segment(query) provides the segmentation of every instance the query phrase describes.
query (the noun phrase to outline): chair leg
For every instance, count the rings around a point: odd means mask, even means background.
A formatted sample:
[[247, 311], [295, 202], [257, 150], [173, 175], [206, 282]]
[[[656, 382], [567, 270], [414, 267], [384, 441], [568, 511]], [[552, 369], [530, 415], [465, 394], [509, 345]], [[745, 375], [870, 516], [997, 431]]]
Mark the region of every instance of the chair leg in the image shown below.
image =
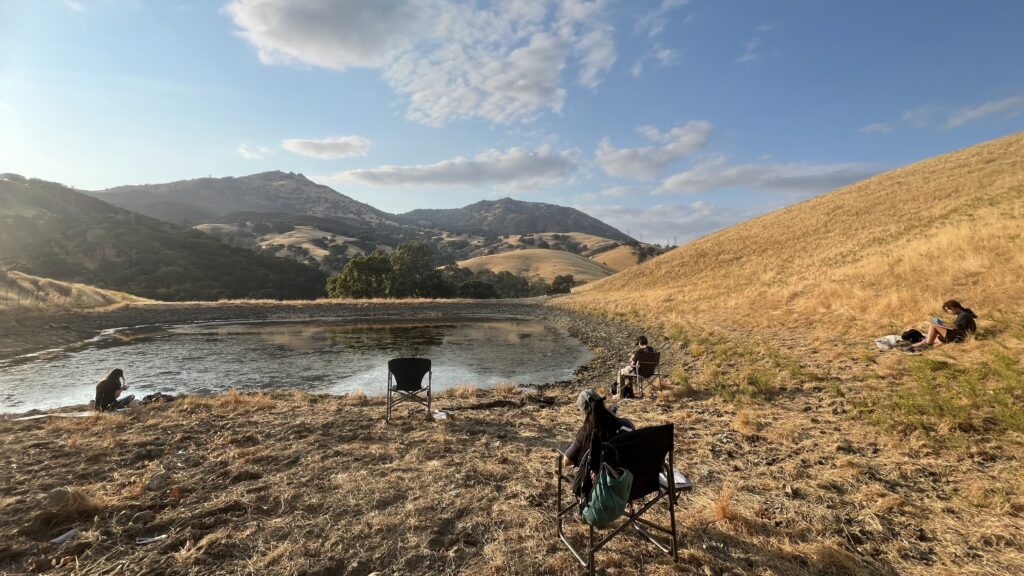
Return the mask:
[[669, 493], [669, 507], [671, 535], [671, 549], [674, 562], [678, 562], [678, 541], [675, 512], [675, 508], [676, 494], [674, 460], [673, 454], [674, 450], [674, 445], [669, 451], [669, 469], [667, 474]]
[[588, 572], [590, 576], [595, 576], [595, 571], [596, 569], [594, 559], [595, 555], [594, 544], [594, 527], [590, 524], [589, 529], [588, 563]]

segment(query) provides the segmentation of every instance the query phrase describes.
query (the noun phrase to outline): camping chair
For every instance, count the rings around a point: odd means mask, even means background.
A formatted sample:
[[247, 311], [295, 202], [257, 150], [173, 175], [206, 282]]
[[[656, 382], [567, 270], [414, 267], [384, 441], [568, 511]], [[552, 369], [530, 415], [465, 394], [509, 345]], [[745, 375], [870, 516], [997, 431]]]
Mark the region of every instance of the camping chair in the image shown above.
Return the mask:
[[[682, 492], [692, 490], [693, 484], [674, 468], [673, 445], [673, 424], [667, 424], [619, 434], [604, 444], [603, 452], [617, 454], [614, 466], [629, 469], [633, 476], [628, 508], [619, 525], [598, 541], [596, 533], [600, 529], [589, 525], [586, 546], [574, 546], [565, 533], [565, 519], [572, 516], [578, 505], [575, 496], [570, 496], [567, 506], [562, 495], [566, 485], [571, 490], [573, 477], [563, 471], [563, 452], [557, 449], [557, 499], [556, 530], [559, 538], [591, 576], [595, 574], [595, 554], [616, 536], [631, 526], [642, 536], [664, 552], [672, 555], [674, 561], [678, 561], [675, 509], [677, 498]], [[661, 501], [666, 504], [670, 522], [668, 528], [641, 517]], [[671, 538], [667, 544], [654, 537], [649, 531], [661, 532]]]
[[[431, 360], [423, 358], [396, 358], [388, 361], [387, 412], [387, 420], [390, 421], [394, 406], [407, 401], [415, 402], [426, 406], [429, 415], [431, 404], [431, 383], [432, 379]], [[428, 379], [425, 387], [422, 382], [425, 375]]]
[[645, 387], [653, 382], [656, 377], [660, 383], [661, 376], [659, 371], [660, 359], [660, 352], [647, 352], [637, 351], [635, 354], [635, 364], [625, 364], [621, 367], [629, 367], [631, 366], [635, 368], [633, 374], [624, 376], [625, 378], [634, 380], [636, 389], [635, 392], [638, 397], [643, 397]]

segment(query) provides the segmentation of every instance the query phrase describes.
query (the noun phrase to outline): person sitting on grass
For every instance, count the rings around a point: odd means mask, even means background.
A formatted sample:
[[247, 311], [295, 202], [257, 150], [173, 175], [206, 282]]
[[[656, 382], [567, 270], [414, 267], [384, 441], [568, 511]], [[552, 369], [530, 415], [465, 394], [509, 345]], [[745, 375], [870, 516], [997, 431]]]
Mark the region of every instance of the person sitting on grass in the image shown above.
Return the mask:
[[613, 396], [618, 394], [620, 398], [631, 398], [634, 396], [632, 386], [632, 381], [636, 378], [638, 363], [638, 354], [642, 353], [649, 354], [657, 352], [653, 347], [649, 346], [648, 340], [645, 335], [640, 335], [636, 341], [636, 348], [631, 355], [629, 360], [629, 364], [620, 369], [616, 382], [611, 386], [611, 393]]
[[589, 446], [592, 434], [597, 434], [597, 439], [601, 442], [606, 442], [621, 432], [635, 430], [635, 425], [629, 420], [625, 418], [619, 418], [605, 407], [603, 398], [594, 389], [588, 389], [581, 392], [577, 399], [577, 407], [585, 413], [584, 421], [573, 442], [564, 453], [563, 460], [563, 466], [577, 466], [583, 451]]
[[977, 328], [975, 321], [977, 316], [970, 308], [965, 308], [956, 300], [947, 300], [942, 307], [944, 311], [955, 316], [951, 325], [937, 317], [932, 319], [927, 335], [924, 341], [913, 346], [913, 350], [920, 350], [931, 346], [937, 341], [944, 344], [964, 341], [968, 335], [976, 332]]
[[120, 394], [128, 388], [124, 375], [123, 370], [118, 368], [113, 370], [102, 380], [96, 385], [96, 390], [95, 409], [102, 411], [114, 411], [128, 407], [134, 399], [133, 394], [119, 400]]

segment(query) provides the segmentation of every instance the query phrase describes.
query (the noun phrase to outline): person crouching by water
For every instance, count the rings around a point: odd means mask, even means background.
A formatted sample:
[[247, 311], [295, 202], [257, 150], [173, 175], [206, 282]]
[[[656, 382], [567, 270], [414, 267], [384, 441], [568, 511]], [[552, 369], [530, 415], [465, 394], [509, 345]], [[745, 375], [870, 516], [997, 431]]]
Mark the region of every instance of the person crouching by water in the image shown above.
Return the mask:
[[119, 400], [120, 394], [128, 388], [122, 369], [114, 369], [102, 380], [96, 385], [96, 391], [95, 406], [97, 410], [104, 411], [112, 411], [126, 408], [134, 400], [134, 396], [131, 395]]
[[573, 442], [563, 454], [563, 466], [577, 466], [583, 453], [589, 447], [591, 435], [596, 433], [599, 442], [606, 442], [621, 432], [636, 430], [634, 424], [626, 418], [619, 418], [605, 407], [603, 398], [594, 389], [588, 389], [580, 392], [576, 403], [578, 408], [585, 413], [584, 421]]
[[911, 348], [917, 350], [929, 347], [937, 341], [944, 344], [948, 343], [963, 342], [969, 334], [975, 333], [977, 329], [975, 320], [978, 316], [971, 309], [965, 308], [956, 300], [948, 300], [943, 305], [943, 311], [955, 315], [952, 324], [945, 323], [942, 319], [936, 317], [932, 319], [926, 339], [922, 342]]

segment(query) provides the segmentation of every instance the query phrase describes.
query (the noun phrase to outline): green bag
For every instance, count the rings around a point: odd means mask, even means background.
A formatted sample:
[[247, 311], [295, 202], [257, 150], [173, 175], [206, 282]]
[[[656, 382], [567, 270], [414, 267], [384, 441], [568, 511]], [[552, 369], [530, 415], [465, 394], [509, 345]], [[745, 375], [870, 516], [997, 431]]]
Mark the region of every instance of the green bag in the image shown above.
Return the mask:
[[601, 468], [598, 478], [591, 491], [589, 501], [582, 514], [583, 519], [587, 524], [597, 527], [602, 527], [608, 524], [623, 514], [627, 506], [633, 480], [633, 474], [627, 469], [616, 469], [606, 463]]

